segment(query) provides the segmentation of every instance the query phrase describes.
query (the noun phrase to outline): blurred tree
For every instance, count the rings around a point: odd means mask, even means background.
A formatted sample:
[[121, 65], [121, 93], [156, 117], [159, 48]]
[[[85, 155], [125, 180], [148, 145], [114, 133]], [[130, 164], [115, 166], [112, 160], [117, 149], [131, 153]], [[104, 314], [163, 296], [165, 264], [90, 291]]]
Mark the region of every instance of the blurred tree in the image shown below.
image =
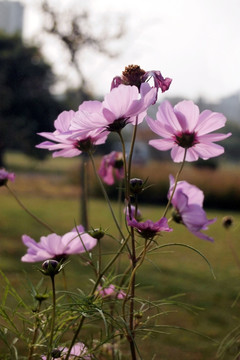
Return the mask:
[[91, 13], [79, 4], [73, 8], [69, 6], [68, 11], [63, 11], [59, 10], [59, 7], [54, 7], [52, 3], [48, 0], [42, 0], [42, 8], [44, 16], [44, 22], [43, 29], [48, 35], [53, 36], [60, 42], [68, 56], [70, 66], [78, 78], [79, 88], [76, 92], [79, 98], [78, 104], [93, 97], [88, 85], [88, 81], [84, 72], [83, 67], [84, 62], [82, 56], [86, 50], [90, 50], [96, 52], [96, 54], [102, 54], [111, 58], [115, 57], [119, 54], [112, 49], [111, 45], [121, 38], [125, 34], [124, 20], [118, 15], [117, 19], [114, 19], [114, 25], [109, 23], [109, 17], [92, 20]]
[[0, 33], [0, 130], [0, 166], [3, 166], [3, 157], [6, 149], [17, 149], [29, 155], [40, 157], [44, 157], [47, 153], [35, 149], [35, 145], [40, 142], [40, 138], [37, 133], [43, 131], [51, 131], [53, 121], [61, 109], [61, 104], [55, 100], [49, 89], [54, 82], [54, 77], [50, 67], [43, 59], [38, 48], [24, 45], [19, 35], [8, 35], [4, 33]]

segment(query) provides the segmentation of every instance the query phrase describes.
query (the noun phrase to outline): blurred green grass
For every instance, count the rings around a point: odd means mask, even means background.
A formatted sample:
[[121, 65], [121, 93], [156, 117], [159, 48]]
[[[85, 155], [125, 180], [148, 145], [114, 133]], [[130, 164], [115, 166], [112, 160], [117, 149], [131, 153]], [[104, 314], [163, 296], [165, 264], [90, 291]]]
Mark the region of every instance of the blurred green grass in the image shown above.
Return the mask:
[[[210, 360], [215, 359], [218, 344], [229, 331], [239, 324], [240, 302], [233, 305], [240, 290], [240, 270], [236, 265], [226, 240], [226, 230], [222, 228], [221, 218], [230, 213], [223, 211], [208, 211], [208, 218], [218, 217], [216, 223], [211, 225], [208, 234], [216, 239], [214, 243], [206, 242], [195, 237], [191, 234], [181, 225], [173, 224], [174, 232], [162, 235], [158, 240], [158, 244], [175, 243], [185, 244], [195, 248], [205, 256], [211, 264], [216, 278], [214, 278], [206, 262], [200, 255], [186, 247], [177, 246], [165, 247], [148, 256], [137, 277], [137, 294], [139, 298], [145, 297], [150, 300], [158, 300], [181, 294], [179, 301], [201, 308], [194, 313], [188, 312], [183, 308], [164, 306], [165, 313], [159, 318], [159, 324], [186, 328], [204, 334], [202, 336], [181, 330], [166, 328], [160, 329], [170, 334], [154, 334], [139, 342], [144, 360], [151, 360], [156, 353], [155, 359], [166, 360]], [[18, 168], [18, 175], [14, 184], [8, 184], [16, 191], [26, 207], [48, 224], [60, 234], [68, 231], [79, 223], [80, 213], [80, 207], [79, 203], [80, 193], [78, 186], [72, 184], [58, 175], [58, 171], [66, 172], [72, 166], [76, 166], [63, 159], [53, 171], [51, 162], [45, 165], [48, 176], [34, 173], [28, 162], [24, 164], [16, 161]], [[49, 232], [21, 209], [5, 188], [0, 188], [0, 239], [1, 243], [0, 262], [0, 268], [8, 275], [10, 280], [23, 296], [28, 295], [28, 289], [25, 280], [26, 274], [35, 284], [41, 278], [40, 273], [36, 270], [36, 265], [21, 263], [20, 259], [26, 250], [21, 241], [21, 234], [27, 234], [36, 239]], [[91, 198], [89, 206], [90, 226], [95, 227], [101, 226], [116, 234], [116, 229], [105, 203], [99, 199]], [[77, 256], [73, 256], [70, 263], [67, 267], [70, 288], [75, 289], [79, 287], [88, 290], [91, 286], [89, 279], [92, 275], [91, 270], [80, 262]], [[234, 226], [229, 233], [237, 253], [240, 254], [239, 228], [240, 220], [240, 212], [230, 212], [234, 217]], [[162, 216], [163, 207], [143, 205], [141, 210], [145, 219], [157, 220]], [[114, 242], [106, 236], [103, 252], [109, 254], [115, 246]], [[122, 269], [126, 268], [128, 261], [127, 257], [123, 257]], [[233, 359], [233, 354], [228, 354], [224, 359]], [[118, 211], [117, 203], [114, 203], [114, 211]], [[59, 277], [57, 285], [61, 288], [61, 281]], [[211, 337], [215, 342], [209, 340], [203, 336]], [[105, 262], [110, 255], [104, 255]], [[14, 165], [10, 168], [15, 171]]]

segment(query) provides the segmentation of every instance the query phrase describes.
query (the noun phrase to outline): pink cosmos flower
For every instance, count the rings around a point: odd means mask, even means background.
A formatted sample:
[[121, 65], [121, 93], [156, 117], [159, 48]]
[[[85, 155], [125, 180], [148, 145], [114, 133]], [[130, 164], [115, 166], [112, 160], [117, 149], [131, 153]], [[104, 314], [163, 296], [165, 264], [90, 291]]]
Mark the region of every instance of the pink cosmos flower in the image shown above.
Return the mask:
[[125, 292], [123, 290], [119, 290], [112, 284], [111, 284], [107, 287], [98, 286], [97, 291], [99, 295], [103, 298], [109, 298], [120, 299], [124, 299], [126, 296]]
[[[75, 112], [71, 110], [62, 112], [55, 121], [54, 124], [56, 130], [53, 132], [43, 132], [38, 134], [52, 141], [47, 141], [43, 142], [36, 146], [38, 148], [49, 149], [47, 150], [53, 151], [53, 157], [72, 157], [80, 155], [83, 151], [87, 151], [91, 149], [93, 145], [97, 145], [102, 144], [106, 141], [107, 135], [98, 130], [94, 129], [93, 128], [89, 129], [84, 126], [84, 123], [87, 122], [91, 123], [91, 119], [97, 117], [84, 110], [79, 110]], [[75, 118], [81, 119], [83, 125], [82, 127], [78, 127], [76, 132], [72, 123]], [[93, 103], [93, 107], [95, 106]]]
[[[181, 181], [177, 183], [176, 189], [171, 202], [174, 208], [173, 218], [177, 223], [181, 223], [185, 225], [190, 232], [196, 236], [204, 240], [213, 241], [213, 239], [200, 231], [207, 230], [209, 225], [215, 222], [217, 218], [208, 220], [205, 212], [203, 209], [203, 205], [204, 195], [202, 191], [195, 186], [190, 184], [185, 181]], [[174, 177], [170, 175], [170, 187], [168, 195], [169, 199], [174, 186]]]
[[[87, 355], [88, 348], [87, 350], [87, 348], [83, 343], [79, 342], [72, 347], [70, 355], [71, 354], [70, 358], [68, 358], [73, 360], [78, 358], [75, 357], [78, 357], [85, 360], [90, 360], [93, 358], [89, 355]], [[54, 350], [56, 354], [56, 356], [58, 356], [58, 352], [59, 353], [59, 357], [56, 358], [55, 356], [54, 359], [58, 360], [65, 359], [65, 355], [67, 355], [68, 349], [67, 347], [61, 347], [59, 348]], [[41, 356], [42, 360], [46, 360], [48, 358], [45, 356]]]
[[97, 240], [88, 234], [84, 232], [83, 227], [78, 225], [77, 229], [78, 230], [74, 229], [62, 236], [60, 236], [54, 233], [47, 236], [43, 236], [40, 238], [40, 242], [37, 242], [33, 239], [27, 235], [23, 235], [22, 238], [23, 243], [28, 247], [27, 253], [20, 259], [24, 262], [34, 262], [43, 261], [49, 259], [53, 259], [58, 260], [66, 258], [69, 254], [76, 254], [83, 253], [92, 249], [97, 244]]
[[149, 144], [159, 150], [165, 151], [171, 149], [171, 156], [174, 162], [182, 162], [183, 160], [185, 149], [187, 149], [186, 160], [190, 162], [198, 160], [199, 157], [205, 160], [214, 157], [221, 155], [224, 151], [223, 147], [213, 142], [223, 140], [231, 135], [231, 133], [226, 134], [212, 133], [215, 130], [219, 129], [225, 125], [226, 119], [223, 114], [206, 110], [199, 114], [199, 108], [191, 101], [181, 101], [173, 108], [171, 104], [167, 101], [165, 101], [158, 107], [157, 118], [155, 121], [149, 117], [147, 117], [147, 122], [151, 130], [163, 138], [163, 139], [150, 140]]
[[152, 104], [155, 98], [156, 94], [156, 89], [152, 89], [148, 84], [145, 83], [140, 86], [140, 94], [136, 86], [132, 86], [120, 85], [105, 96], [104, 100], [102, 104], [102, 117], [98, 117], [98, 119], [93, 119], [89, 125], [90, 129], [96, 129], [100, 130], [104, 132], [120, 132], [126, 125], [130, 123], [136, 126], [136, 119], [138, 116], [138, 123], [142, 123], [144, 116], [145, 118], [147, 108]]
[[10, 173], [3, 168], [1, 168], [0, 171], [0, 186], [2, 186], [6, 184], [9, 179], [12, 183], [15, 179], [15, 175], [14, 173]]
[[[128, 85], [134, 85], [138, 87], [139, 90], [141, 85], [141, 84], [145, 82], [149, 81], [150, 78], [153, 78], [154, 82], [154, 87], [158, 90], [160, 88], [162, 92], [164, 92], [168, 90], [172, 81], [172, 79], [163, 77], [160, 71], [154, 71], [156, 70], [148, 71], [146, 72], [137, 65], [130, 65], [124, 68], [126, 69], [122, 72], [122, 76], [118, 76], [114, 77], [111, 86], [111, 90], [116, 87], [117, 87], [121, 84]], [[154, 103], [157, 99], [157, 92], [156, 95]]]
[[135, 219], [129, 220], [131, 219], [127, 219], [127, 221], [128, 225], [135, 228], [141, 236], [147, 239], [151, 239], [156, 235], [163, 231], [169, 232], [173, 230], [168, 226], [168, 220], [164, 217], [158, 221], [154, 223], [153, 221], [149, 220], [148, 220], [144, 222], [139, 222]]
[[123, 160], [123, 156], [121, 152], [112, 151], [112, 152], [104, 156], [103, 157], [100, 165], [99, 174], [102, 179], [106, 184], [110, 185], [114, 184], [114, 180], [113, 171], [115, 171], [115, 175], [118, 180], [122, 179], [124, 177]]

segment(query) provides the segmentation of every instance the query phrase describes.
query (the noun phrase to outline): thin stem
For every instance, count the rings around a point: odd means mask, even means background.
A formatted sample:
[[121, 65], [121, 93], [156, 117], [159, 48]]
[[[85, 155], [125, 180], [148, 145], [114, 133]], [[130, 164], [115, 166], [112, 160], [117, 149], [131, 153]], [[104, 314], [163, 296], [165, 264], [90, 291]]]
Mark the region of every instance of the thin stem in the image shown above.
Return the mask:
[[[106, 272], [112, 265], [121, 253], [124, 247], [125, 247], [128, 240], [128, 238], [126, 238], [123, 243], [121, 247], [119, 249], [117, 253], [109, 262], [98, 276], [91, 293], [90, 295], [94, 295], [95, 291], [96, 291], [97, 287], [101, 280], [103, 276]], [[70, 346], [67, 354], [65, 360], [68, 360], [71, 352], [71, 350], [80, 332], [82, 327], [85, 320], [85, 316], [82, 316], [81, 320], [77, 329], [75, 333]]]
[[107, 203], [109, 207], [112, 217], [119, 232], [123, 240], [125, 237], [122, 232], [121, 228], [119, 224], [112, 208], [111, 204], [104, 186], [97, 172], [95, 164], [92, 153], [90, 151], [89, 154], [92, 164], [95, 175], [97, 178], [104, 196]]
[[164, 212], [163, 215], [163, 217], [165, 217], [171, 204], [172, 199], [176, 189], [178, 180], [180, 175], [182, 171], [184, 166], [187, 153], [187, 148], [185, 148], [183, 160], [181, 164], [181, 166], [175, 178], [175, 181], [173, 189], [168, 202]]
[[102, 262], [102, 256], [101, 245], [101, 241], [99, 238], [98, 243], [98, 277], [101, 272]]
[[32, 360], [33, 356], [34, 348], [35, 350], [35, 345], [39, 328], [39, 321], [38, 316], [40, 311], [41, 303], [40, 301], [36, 310], [36, 318], [34, 327], [34, 331], [32, 341], [29, 349], [28, 360]]
[[51, 331], [50, 336], [48, 349], [48, 353], [47, 360], [51, 359], [50, 358], [51, 353], [52, 349], [53, 340], [54, 332], [55, 323], [56, 305], [56, 299], [55, 282], [55, 275], [51, 276], [52, 288], [52, 295], [53, 293], [52, 300], [53, 304], [52, 309], [52, 314]]
[[65, 360], [68, 360], [70, 355], [71, 355], [71, 352], [72, 348], [74, 345], [76, 341], [82, 327], [85, 320], [85, 316], [82, 316], [82, 317], [76, 332], [75, 333], [70, 346], [68, 350], [67, 354], [65, 358]]
[[52, 233], [56, 232], [47, 224], [41, 220], [27, 209], [23, 203], [22, 203], [13, 190], [12, 191], [6, 183], [5, 185], [8, 190], [15, 199], [20, 206], [21, 206], [23, 210], [35, 220], [50, 231]]
[[135, 143], [136, 139], [138, 124], [138, 115], [136, 118], [136, 122], [134, 128], [132, 139], [130, 151], [129, 155], [128, 168], [128, 181], [130, 181], [131, 173], [132, 160], [134, 148]]
[[81, 166], [80, 173], [82, 190], [81, 199], [80, 198], [81, 204], [81, 224], [85, 227], [83, 228], [87, 229], [89, 228], [88, 215], [88, 185], [87, 181], [88, 165], [88, 158], [85, 156], [88, 156], [84, 153], [82, 158], [81, 161], [82, 161]]

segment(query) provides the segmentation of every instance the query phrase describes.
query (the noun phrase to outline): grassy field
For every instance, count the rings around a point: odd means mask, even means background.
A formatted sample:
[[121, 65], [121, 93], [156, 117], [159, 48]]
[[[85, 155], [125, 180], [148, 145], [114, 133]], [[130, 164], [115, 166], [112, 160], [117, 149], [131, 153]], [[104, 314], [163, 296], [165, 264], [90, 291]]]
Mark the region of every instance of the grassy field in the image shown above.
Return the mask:
[[[240, 301], [235, 301], [240, 291], [240, 273], [230, 249], [228, 235], [238, 255], [240, 251], [239, 230], [240, 212], [208, 211], [208, 218], [217, 217], [217, 221], [210, 227], [208, 234], [214, 237], [215, 243], [209, 243], [193, 236], [181, 225], [173, 225], [174, 231], [159, 238], [158, 244], [178, 243], [194, 247], [208, 259], [214, 272], [214, 277], [207, 263], [198, 253], [180, 245], [163, 248], [149, 256], [137, 277], [137, 297], [144, 297], [152, 301], [177, 296], [179, 302], [193, 306], [193, 311], [188, 311], [186, 306], [163, 305], [162, 315], [158, 320], [162, 334], [156, 334], [139, 339], [139, 345], [144, 360], [209, 360], [216, 359], [218, 346], [227, 333], [239, 325]], [[47, 223], [59, 234], [69, 231], [79, 221], [80, 215], [79, 204], [80, 192], [78, 186], [73, 184], [63, 175], [74, 168], [76, 161], [57, 160], [54, 164], [33, 162], [29, 164], [23, 157], [8, 159], [11, 169], [16, 170], [18, 175], [14, 184], [9, 184], [18, 194], [25, 206]], [[45, 229], [21, 209], [5, 188], [0, 188], [0, 239], [1, 243], [0, 266], [23, 297], [28, 296], [28, 286], [24, 278], [28, 277], [36, 284], [40, 277], [35, 265], [21, 263], [20, 259], [26, 250], [21, 241], [21, 234], [27, 234], [36, 239], [47, 233]], [[91, 270], [80, 262], [77, 256], [74, 256], [66, 269], [70, 279], [69, 287], [73, 289], [80, 287], [87, 291], [91, 285], [88, 278], [92, 276]], [[110, 232], [117, 233], [109, 212], [103, 200], [91, 199], [89, 207], [90, 226], [108, 228]], [[144, 218], [157, 220], [162, 216], [163, 208], [145, 205], [141, 207]], [[222, 217], [231, 214], [234, 218], [234, 226], [228, 234], [222, 226]], [[111, 239], [106, 237], [103, 251], [107, 258], [115, 245]], [[236, 353], [234, 348], [224, 356], [224, 360], [233, 360]], [[128, 260], [123, 257], [122, 268], [126, 267]], [[62, 287], [60, 277], [56, 286]], [[5, 347], [0, 342], [0, 349]], [[117, 204], [113, 207], [117, 212]]]

